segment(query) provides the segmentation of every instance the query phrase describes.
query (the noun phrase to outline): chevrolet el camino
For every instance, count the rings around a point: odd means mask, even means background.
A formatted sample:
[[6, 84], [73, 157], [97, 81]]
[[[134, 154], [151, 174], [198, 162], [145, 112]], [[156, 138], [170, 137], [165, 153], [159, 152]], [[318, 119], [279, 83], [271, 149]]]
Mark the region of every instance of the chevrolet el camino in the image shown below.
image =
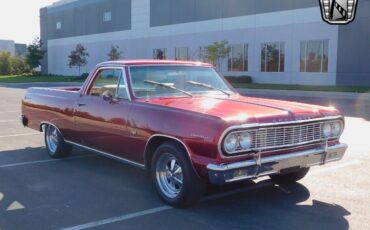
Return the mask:
[[344, 118], [336, 108], [284, 101], [241, 96], [217, 73], [212, 65], [195, 62], [147, 60], [132, 60], [100, 63], [91, 73], [81, 88], [74, 87], [58, 88], [29, 88], [22, 101], [22, 114], [21, 119], [24, 126], [44, 132], [46, 148], [51, 158], [61, 158], [69, 156], [73, 146], [79, 146], [150, 171], [150, 175], [158, 193], [165, 203], [176, 207], [192, 204], [202, 197], [207, 183], [219, 185], [265, 176], [269, 176], [278, 183], [288, 183], [298, 181], [304, 177], [312, 166], [320, 165], [341, 160], [348, 146], [338, 141], [344, 129]]

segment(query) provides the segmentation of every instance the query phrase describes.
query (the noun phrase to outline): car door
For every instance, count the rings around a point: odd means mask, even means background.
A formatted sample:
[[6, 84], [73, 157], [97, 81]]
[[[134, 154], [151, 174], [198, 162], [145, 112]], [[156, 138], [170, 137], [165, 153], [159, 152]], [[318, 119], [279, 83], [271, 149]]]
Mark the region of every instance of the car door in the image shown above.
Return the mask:
[[77, 102], [75, 116], [76, 131], [79, 144], [102, 152], [107, 153], [128, 159], [132, 158], [125, 154], [129, 152], [125, 147], [129, 137], [127, 126], [127, 120], [132, 106], [126, 85], [127, 80], [125, 72], [123, 68], [102, 68], [97, 71], [91, 84], [86, 91]]

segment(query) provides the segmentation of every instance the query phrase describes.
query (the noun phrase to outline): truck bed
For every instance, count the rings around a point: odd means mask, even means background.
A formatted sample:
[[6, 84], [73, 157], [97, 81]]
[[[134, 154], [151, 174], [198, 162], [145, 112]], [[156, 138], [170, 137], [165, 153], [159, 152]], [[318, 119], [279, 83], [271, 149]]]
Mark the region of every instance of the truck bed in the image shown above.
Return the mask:
[[60, 129], [65, 130], [70, 129], [73, 124], [73, 114], [75, 103], [79, 97], [81, 88], [77, 87], [59, 87], [57, 88], [29, 88], [26, 93], [22, 100], [22, 113], [25, 117], [27, 121], [25, 125], [33, 129], [40, 130], [40, 125], [43, 123], [51, 122], [57, 125]]

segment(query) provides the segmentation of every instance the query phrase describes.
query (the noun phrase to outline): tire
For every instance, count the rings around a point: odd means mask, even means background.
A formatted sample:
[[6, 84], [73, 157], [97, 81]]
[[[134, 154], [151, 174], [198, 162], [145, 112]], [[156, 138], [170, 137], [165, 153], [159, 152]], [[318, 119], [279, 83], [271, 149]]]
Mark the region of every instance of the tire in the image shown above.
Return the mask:
[[309, 168], [302, 168], [298, 170], [293, 172], [287, 173], [278, 174], [270, 175], [270, 178], [274, 181], [280, 184], [285, 184], [294, 183], [300, 180], [306, 176], [309, 170]]
[[186, 152], [180, 144], [170, 142], [166, 142], [157, 148], [154, 154], [151, 166], [151, 177], [157, 191], [162, 200], [167, 204], [174, 207], [184, 207], [195, 203], [202, 197], [205, 192], [206, 186], [206, 182], [196, 174], [191, 164]]
[[55, 159], [64, 158], [68, 157], [71, 153], [73, 146], [69, 144], [65, 143], [65, 142], [61, 134], [57, 128], [51, 125], [46, 125], [44, 133], [44, 137], [46, 149], [50, 157]]

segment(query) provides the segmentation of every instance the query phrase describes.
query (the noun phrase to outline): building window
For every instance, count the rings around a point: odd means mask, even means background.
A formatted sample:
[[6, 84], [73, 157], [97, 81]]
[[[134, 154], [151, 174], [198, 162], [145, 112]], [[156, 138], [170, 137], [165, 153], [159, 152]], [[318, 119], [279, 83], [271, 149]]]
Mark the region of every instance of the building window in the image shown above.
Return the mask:
[[228, 62], [228, 71], [237, 72], [247, 72], [248, 70], [248, 45], [246, 44], [234, 44], [236, 45], [231, 45], [231, 49]]
[[189, 60], [189, 48], [185, 47], [180, 47], [182, 48], [175, 48], [175, 60]]
[[329, 41], [327, 40], [311, 40], [307, 41], [301, 41], [300, 48], [300, 72], [328, 72], [328, 47]]
[[153, 52], [153, 59], [162, 60], [166, 59], [166, 49], [162, 48], [160, 49], [154, 49]]
[[199, 49], [199, 61], [204, 62], [208, 62], [207, 53], [207, 46], [201, 46]]
[[107, 22], [112, 21], [112, 12], [108, 11], [110, 12], [105, 12], [104, 15], [104, 22]]
[[285, 66], [285, 43], [281, 42], [275, 42], [273, 43], [266, 43], [262, 44], [261, 49], [261, 72], [284, 72]]
[[56, 29], [59, 30], [62, 28], [62, 21], [61, 23], [60, 21], [56, 23]]

